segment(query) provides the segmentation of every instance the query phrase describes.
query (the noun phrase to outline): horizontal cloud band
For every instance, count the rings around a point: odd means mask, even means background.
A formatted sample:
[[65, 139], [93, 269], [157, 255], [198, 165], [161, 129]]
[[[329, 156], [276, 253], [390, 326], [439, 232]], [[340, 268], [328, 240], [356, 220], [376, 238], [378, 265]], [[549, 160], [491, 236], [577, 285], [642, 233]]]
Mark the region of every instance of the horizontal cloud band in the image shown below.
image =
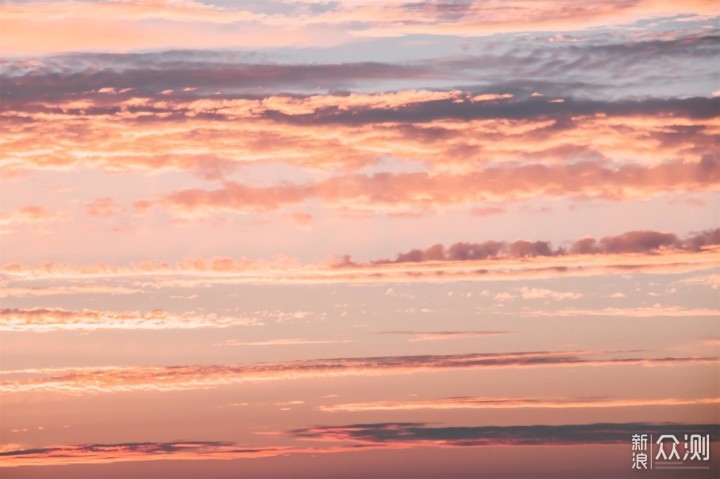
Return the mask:
[[620, 366], [670, 366], [716, 364], [720, 361], [718, 357], [614, 357], [602, 352], [580, 351], [544, 352], [540, 351], [490, 354], [439, 355], [320, 359], [242, 365], [210, 365], [157, 367], [143, 366], [134, 367], [78, 368], [65, 371], [53, 369], [47, 376], [41, 371], [12, 371], [13, 376], [27, 374], [34, 376], [40, 373], [41, 377], [0, 381], [0, 393], [19, 393], [37, 391], [47, 391], [71, 394], [91, 394], [130, 391], [164, 391], [211, 388], [251, 381], [287, 380], [309, 378], [419, 373], [446, 370], [547, 367]]
[[[175, 264], [151, 261], [125, 266], [103, 264], [75, 265], [60, 263], [29, 265], [10, 263], [0, 267], [0, 278], [7, 282], [0, 297], [15, 297], [69, 294], [134, 294], [149, 289], [191, 287], [218, 284], [290, 284], [482, 281], [552, 278], [561, 276], [572, 277], [633, 273], [674, 274], [715, 268], [720, 258], [718, 230], [710, 230], [681, 239], [670, 233], [639, 231], [605, 237], [598, 241], [592, 238], [583, 238], [566, 247], [554, 248], [549, 242], [521, 240], [515, 242], [489, 241], [478, 243], [460, 242], [447, 247], [439, 245], [398, 254], [395, 260], [381, 259], [359, 264], [348, 255], [326, 264], [302, 265], [290, 258], [267, 262], [218, 257], [209, 259], [189, 258]], [[69, 281], [68, 285], [28, 286], [29, 281]], [[118, 283], [96, 282], [102, 279], [113, 279]]]
[[[560, 446], [607, 444], [628, 444], [633, 434], [651, 434], [657, 438], [662, 434], [708, 434], [713, 442], [718, 441], [720, 425], [714, 424], [693, 424], [609, 423], [519, 426], [431, 427], [423, 423], [389, 422], [335, 426], [318, 426], [293, 430], [289, 433], [302, 439], [338, 442], [320, 447], [274, 446], [251, 448], [227, 441], [143, 442], [46, 447], [0, 451], [0, 467], [37, 466], [52, 466], [74, 464], [99, 464], [128, 461], [249, 459], [292, 454], [315, 454], [348, 452], [372, 449], [401, 449], [421, 446], [425, 447]], [[352, 445], [341, 445], [340, 441], [351, 441]]]
[[385, 411], [397, 410], [402, 411], [425, 410], [474, 409], [515, 409], [536, 408], [543, 409], [586, 408], [615, 408], [634, 407], [712, 405], [720, 403], [720, 397], [710, 398], [660, 398], [638, 399], [622, 399], [595, 397], [587, 398], [559, 398], [561, 399], [482, 397], [454, 397], [435, 400], [415, 401], [380, 401], [360, 403], [350, 403], [320, 406], [321, 410], [327, 412], [352, 412]]
[[128, 330], [149, 329], [179, 329], [220, 328], [243, 325], [257, 325], [262, 323], [257, 317], [237, 317], [219, 316], [215, 314], [183, 313], [174, 313], [163, 310], [155, 310], [144, 313], [136, 312], [97, 311], [85, 309], [78, 311], [72, 311], [60, 308], [42, 308], [16, 309], [0, 309], [0, 331], [28, 332], [41, 332], [65, 330], [77, 330], [86, 331], [110, 329], [124, 329]]

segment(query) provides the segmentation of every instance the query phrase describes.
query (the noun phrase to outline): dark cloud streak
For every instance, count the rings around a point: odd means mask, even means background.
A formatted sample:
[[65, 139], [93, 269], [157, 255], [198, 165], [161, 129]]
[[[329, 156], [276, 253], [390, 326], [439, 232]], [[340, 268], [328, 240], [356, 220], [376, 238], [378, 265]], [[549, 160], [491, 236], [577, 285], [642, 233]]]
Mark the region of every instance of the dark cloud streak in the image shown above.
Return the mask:
[[652, 253], [662, 248], [689, 251], [697, 251], [703, 247], [720, 244], [720, 228], [692, 234], [683, 239], [678, 238], [675, 234], [652, 231], [633, 231], [614, 236], [606, 236], [598, 240], [589, 236], [576, 241], [568, 248], [553, 248], [549, 242], [520, 240], [514, 242], [490, 241], [479, 243], [458, 242], [446, 247], [438, 243], [426, 249], [414, 249], [404, 253], [399, 253], [395, 260], [376, 260], [375, 264], [438, 261], [462, 261], [504, 257], [519, 258], [542, 256], [558, 256], [568, 254], [609, 254], [632, 253]]
[[712, 424], [661, 424], [639, 423], [605, 423], [570, 425], [494, 426], [458, 427], [429, 427], [424, 423], [374, 423], [372, 424], [355, 424], [344, 426], [320, 426], [290, 431], [295, 436], [308, 439], [322, 439], [345, 440], [385, 444], [435, 442], [451, 446], [531, 445], [625, 444], [629, 444], [631, 436], [635, 434], [652, 434], [656, 437], [662, 434], [675, 434], [681, 437], [685, 434], [710, 434], [713, 441], [720, 439], [720, 425]]

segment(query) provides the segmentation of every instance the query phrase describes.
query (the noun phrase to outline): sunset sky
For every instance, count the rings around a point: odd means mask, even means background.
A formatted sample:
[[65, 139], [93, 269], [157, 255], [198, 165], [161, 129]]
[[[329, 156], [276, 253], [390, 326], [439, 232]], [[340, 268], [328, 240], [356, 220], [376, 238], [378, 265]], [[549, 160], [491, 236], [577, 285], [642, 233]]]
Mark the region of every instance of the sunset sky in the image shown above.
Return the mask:
[[[713, 0], [383, 0], [107, 0], [3, 1], [0, 7], [0, 475], [3, 479], [320, 478], [423, 479], [629, 477], [718, 478], [720, 467], [720, 3]], [[632, 470], [632, 434], [707, 434], [712, 438], [711, 459], [694, 470]]]

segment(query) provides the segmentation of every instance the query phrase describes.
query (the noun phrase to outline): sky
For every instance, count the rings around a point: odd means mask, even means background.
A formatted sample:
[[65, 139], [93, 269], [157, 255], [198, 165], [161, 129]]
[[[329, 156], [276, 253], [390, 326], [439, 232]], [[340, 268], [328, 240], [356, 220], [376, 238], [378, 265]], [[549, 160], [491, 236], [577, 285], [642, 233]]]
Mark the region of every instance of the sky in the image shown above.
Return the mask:
[[[439, 0], [331, 1], [68, 0], [64, 1], [0, 1], [0, 473], [3, 478], [437, 478], [717, 477], [720, 472], [720, 170], [720, 4], [709, 0]], [[647, 436], [708, 437], [708, 457], [637, 471], [631, 437]]]

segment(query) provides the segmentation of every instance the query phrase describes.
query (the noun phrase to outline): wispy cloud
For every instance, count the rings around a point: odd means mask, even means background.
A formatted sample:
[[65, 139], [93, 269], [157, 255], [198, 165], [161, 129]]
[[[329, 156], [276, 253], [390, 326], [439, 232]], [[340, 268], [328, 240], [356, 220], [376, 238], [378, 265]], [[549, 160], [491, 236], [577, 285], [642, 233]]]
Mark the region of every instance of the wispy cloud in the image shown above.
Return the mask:
[[[286, 258], [272, 261], [259, 261], [221, 257], [207, 259], [191, 258], [174, 264], [160, 261], [151, 261], [123, 266], [111, 265], [104, 263], [85, 265], [54, 263], [31, 265], [10, 263], [0, 267], [0, 277], [8, 281], [6, 296], [16, 295], [12, 288], [21, 287], [17, 294], [27, 293], [27, 282], [45, 280], [72, 280], [95, 281], [102, 279], [133, 280], [132, 288], [191, 287], [212, 284], [265, 284], [363, 283], [476, 281], [512, 280], [516, 279], [591, 276], [613, 274], [650, 273], [656, 274], [689, 272], [712, 269], [717, 263], [720, 250], [717, 230], [712, 230], [680, 240], [673, 234], [646, 232], [639, 236], [659, 237], [662, 241], [644, 240], [626, 247], [600, 248], [576, 248], [576, 244], [595, 243], [593, 239], [578, 240], [570, 249], [553, 247], [549, 242], [521, 240], [510, 243], [498, 241], [479, 243], [456, 243], [447, 248], [439, 245], [398, 254], [395, 260], [382, 259], [363, 264], [354, 262], [350, 256], [344, 256], [330, 263], [301, 265], [298, 261]], [[526, 290], [527, 295], [548, 294], [541, 291]], [[627, 233], [614, 238], [634, 237], [634, 233]], [[25, 282], [21, 286], [13, 283], [21, 280]]]
[[[629, 357], [589, 351], [561, 351], [557, 352], [526, 352], [485, 354], [401, 356], [353, 358], [319, 359], [240, 365], [152, 366], [73, 369], [64, 373], [60, 370], [46, 376], [0, 382], [0, 393], [17, 393], [39, 391], [51, 391], [70, 394], [91, 394], [130, 391], [163, 391], [211, 388], [250, 381], [286, 380], [306, 378], [326, 378], [363, 375], [390, 375], [451, 370], [476, 369], [554, 367], [615, 366], [629, 365], [652, 367], [715, 364], [720, 361], [717, 357]], [[14, 371], [15, 375], [22, 375], [23, 371]]]
[[166, 195], [137, 201], [134, 206], [141, 212], [156, 208], [181, 217], [190, 218], [224, 212], [254, 212], [280, 209], [301, 204], [313, 200], [332, 205], [358, 209], [376, 207], [390, 210], [417, 207], [441, 207], [499, 201], [511, 202], [541, 198], [596, 198], [618, 200], [630, 200], [674, 191], [716, 191], [719, 179], [717, 161], [708, 155], [692, 163], [682, 161], [670, 162], [654, 166], [627, 165], [611, 167], [592, 162], [580, 162], [567, 165], [548, 165], [536, 164], [487, 168], [462, 174], [432, 173], [427, 172], [405, 173], [349, 174], [305, 184], [289, 184], [261, 187], [228, 181], [220, 188], [211, 190], [196, 188], [183, 189]]
[[277, 339], [273, 339], [257, 341], [242, 341], [230, 339], [220, 344], [228, 346], [290, 346], [294, 345], [339, 344], [355, 342], [354, 340], [346, 339], [317, 339], [295, 338], [281, 338]]
[[265, 447], [249, 447], [228, 441], [185, 441], [183, 442], [139, 442], [112, 444], [86, 444], [74, 446], [61, 446], [11, 450], [0, 452], [3, 467], [36, 466], [44, 466], [78, 464], [102, 464], [132, 461], [236, 459], [271, 457], [291, 453], [323, 453], [321, 448]]
[[352, 412], [402, 410], [436, 410], [459, 409], [514, 409], [537, 408], [543, 409], [588, 408], [614, 408], [664, 406], [686, 406], [715, 404], [720, 403], [720, 397], [708, 398], [663, 398], [623, 399], [603, 397], [569, 398], [521, 398], [499, 397], [453, 397], [444, 399], [417, 401], [381, 401], [358, 403], [348, 403], [322, 406], [318, 409], [327, 412]]
[[714, 424], [674, 424], [660, 425], [644, 423], [613, 423], [523, 426], [436, 427], [431, 427], [423, 423], [376, 423], [374, 424], [356, 424], [344, 426], [321, 426], [293, 431], [298, 437], [321, 440], [346, 440], [362, 442], [387, 444], [400, 443], [424, 443], [451, 446], [528, 445], [619, 444], [626, 444], [629, 438], [640, 431], [659, 435], [671, 430], [673, 434], [694, 433], [710, 434], [713, 440], [718, 440], [718, 426]]
[[112, 216], [120, 212], [123, 208], [118, 205], [109, 197], [104, 197], [85, 203], [85, 211], [87, 215], [98, 217], [105, 217]]
[[27, 206], [17, 210], [8, 212], [0, 211], [0, 235], [12, 233], [16, 231], [18, 227], [30, 225], [36, 227], [45, 225], [49, 225], [60, 220], [64, 219], [64, 215], [60, 213], [54, 212], [39, 206]]
[[34, 308], [30, 309], [0, 309], [0, 331], [27, 332], [44, 332], [70, 330], [86, 331], [114, 329], [136, 330], [149, 329], [178, 329], [221, 328], [233, 326], [262, 325], [262, 321], [254, 317], [221, 316], [216, 314], [184, 313], [175, 313], [163, 310], [154, 310], [146, 312], [130, 311], [126, 312], [118, 311], [107, 311], [83, 310], [75, 311], [58, 308]]
[[534, 288], [522, 287], [520, 289], [520, 293], [523, 299], [551, 299], [557, 301], [580, 299], [583, 295], [581, 293], [565, 291], [556, 291], [543, 288]]
[[[516, 1], [510, 16], [499, 2], [474, 1], [458, 3], [393, 1], [384, 3], [339, 1], [317, 7], [316, 2], [268, 2], [264, 4], [210, 4], [198, 1], [187, 1], [177, 5], [139, 0], [127, 2], [102, 1], [90, 3], [71, 1], [60, 3], [43, 2], [35, 5], [15, 4], [4, 5], [0, 11], [3, 21], [0, 25], [13, 46], [12, 53], [42, 53], [89, 49], [89, 39], [95, 40], [92, 50], [119, 51], [143, 47], [147, 49], [190, 48], [237, 48], [251, 43], [255, 48], [324, 46], [346, 43], [359, 38], [401, 37], [411, 35], [448, 35], [474, 37], [499, 33], [528, 32], [563, 32], [629, 24], [642, 19], [684, 14], [713, 15], [718, 13], [712, 2], [689, 0], [678, 5], [660, 0], [620, 1], [591, 1], [578, 8], [571, 0], [549, 1]], [[45, 35], [38, 37], [27, 32], [45, 27]]]
[[716, 317], [720, 316], [720, 310], [715, 309], [697, 308], [686, 308], [675, 306], [663, 306], [659, 304], [651, 307], [623, 308], [616, 308], [612, 307], [593, 309], [569, 309], [553, 311], [546, 310], [538, 311], [522, 311], [520, 314], [528, 316], [568, 317], [601, 316], [612, 316], [643, 317], [647, 318], [658, 317], [694, 317], [699, 316], [712, 317]]
[[47, 296], [64, 295], [85, 295], [89, 294], [128, 295], [142, 293], [143, 289], [138, 287], [108, 284], [70, 284], [59, 286], [19, 286], [5, 287], [0, 290], [0, 298], [17, 298]]
[[[44, 70], [33, 71], [3, 79], [7, 96], [3, 117], [8, 140], [0, 172], [10, 176], [38, 170], [63, 171], [84, 168], [113, 172], [159, 172], [190, 171], [203, 178], [225, 179], [242, 167], [279, 162], [313, 172], [361, 169], [392, 156], [428, 169], [433, 175], [389, 175], [385, 181], [407, 189], [410, 179], [433, 194], [432, 187], [438, 183], [495, 181], [511, 191], [496, 198], [508, 200], [522, 193], [513, 186], [528, 180], [538, 194], [557, 196], [583, 193], [615, 199], [632, 198], [634, 189], [655, 193], [677, 188], [712, 190], [718, 181], [713, 169], [715, 117], [720, 98], [650, 99], [639, 101], [607, 101], [571, 98], [557, 104], [525, 92], [505, 99], [503, 94], [462, 90], [407, 89], [367, 93], [286, 94], [281, 89], [328, 84], [328, 90], [370, 80], [437, 77], [437, 65], [344, 64], [338, 65], [263, 65], [224, 63], [211, 66], [202, 61], [179, 70], [177, 57], [167, 58], [172, 67], [162, 70], [162, 58], [131, 57], [125, 61], [146, 65], [139, 70], [111, 63], [105, 71], [95, 72], [99, 60], [87, 59], [88, 71], [57, 73], [56, 68], [69, 60], [58, 59]], [[322, 185], [364, 180], [360, 175], [340, 175], [332, 181], [306, 185], [306, 195], [323, 200]], [[603, 175], [624, 188], [615, 192], [571, 176], [582, 173], [596, 178]], [[280, 88], [278, 93], [257, 94], [258, 85]], [[127, 91], [117, 96], [99, 92], [106, 89]], [[477, 194], [498, 197], [497, 187]], [[478, 213], [497, 212], [479, 206]], [[64, 140], [60, 145], [51, 139], [61, 135]], [[236, 93], [237, 88], [247, 88], [251, 93]], [[146, 67], [150, 61], [158, 61], [160, 66]], [[475, 98], [490, 96], [497, 99], [480, 101]], [[670, 125], [658, 117], [673, 117]], [[173, 94], [160, 94], [170, 87]], [[192, 84], [195, 91], [183, 91]]]
[[386, 331], [379, 333], [382, 334], [397, 335], [410, 337], [409, 341], [427, 341], [444, 340], [460, 338], [494, 336], [499, 335], [510, 334], [506, 331]]
[[[300, 439], [325, 442], [322, 446], [274, 446], [252, 447], [229, 441], [137, 442], [110, 444], [90, 444], [16, 449], [8, 448], [1, 451], [2, 467], [37, 466], [51, 466], [77, 464], [102, 464], [131, 461], [248, 459], [294, 454], [324, 454], [356, 452], [372, 449], [400, 449], [416, 447], [529, 446], [599, 444], [626, 444], [629, 437], [640, 432], [658, 436], [662, 434], [710, 434], [712, 442], [718, 440], [718, 424], [692, 424], [614, 423], [508, 426], [431, 427], [423, 423], [387, 422], [333, 426], [317, 426], [292, 430], [290, 434]], [[349, 440], [351, 444], [340, 444]]]
[[720, 274], [710, 274], [708, 275], [704, 275], [696, 276], [688, 278], [678, 281], [679, 284], [690, 286], [707, 286], [713, 289], [720, 289]]

